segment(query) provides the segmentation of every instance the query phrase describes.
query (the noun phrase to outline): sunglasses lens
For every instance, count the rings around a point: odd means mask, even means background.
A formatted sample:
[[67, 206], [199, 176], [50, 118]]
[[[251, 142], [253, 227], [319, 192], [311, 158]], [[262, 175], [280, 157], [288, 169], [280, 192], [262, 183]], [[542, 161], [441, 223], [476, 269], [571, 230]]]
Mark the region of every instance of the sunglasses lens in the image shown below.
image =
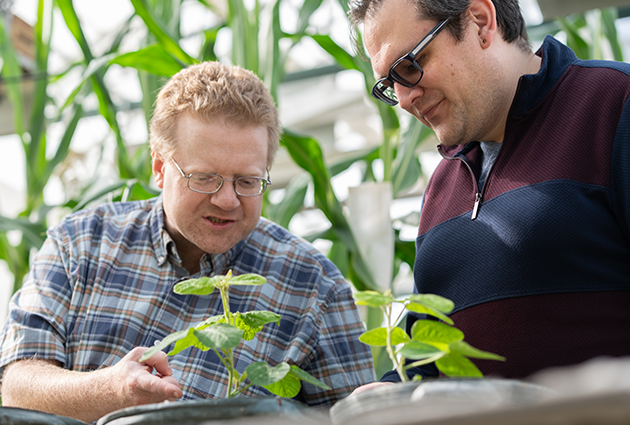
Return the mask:
[[407, 59], [402, 59], [392, 68], [391, 73], [392, 77], [399, 83], [408, 87], [412, 87], [419, 82], [422, 77], [422, 71], [417, 64]]

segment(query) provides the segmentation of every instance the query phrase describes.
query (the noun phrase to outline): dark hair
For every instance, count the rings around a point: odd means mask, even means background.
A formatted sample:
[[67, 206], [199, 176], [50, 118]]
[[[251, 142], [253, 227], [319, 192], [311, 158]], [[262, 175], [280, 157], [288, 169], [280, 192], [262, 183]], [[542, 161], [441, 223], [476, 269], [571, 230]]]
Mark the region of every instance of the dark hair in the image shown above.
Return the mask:
[[[463, 37], [464, 25], [463, 15], [468, 10], [471, 0], [407, 0], [415, 6], [416, 10], [422, 17], [438, 21], [451, 17], [447, 27], [449, 31], [457, 41], [461, 41]], [[531, 47], [526, 30], [526, 25], [521, 13], [518, 0], [492, 0], [495, 6], [498, 26], [504, 40], [509, 43], [515, 42], [523, 50], [530, 51]], [[375, 13], [385, 0], [350, 0], [350, 18], [354, 25], [364, 21], [366, 15]]]

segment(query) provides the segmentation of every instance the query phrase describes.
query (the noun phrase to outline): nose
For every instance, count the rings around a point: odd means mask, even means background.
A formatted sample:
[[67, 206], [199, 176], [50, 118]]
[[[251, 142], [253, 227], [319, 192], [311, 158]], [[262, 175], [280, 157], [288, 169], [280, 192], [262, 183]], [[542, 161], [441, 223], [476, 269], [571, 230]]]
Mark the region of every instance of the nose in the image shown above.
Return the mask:
[[229, 211], [237, 208], [240, 204], [240, 200], [238, 196], [235, 191], [234, 182], [225, 180], [218, 191], [210, 195], [210, 202], [225, 211]]
[[401, 108], [411, 113], [413, 107], [415, 103], [419, 97], [423, 96], [424, 92], [423, 88], [419, 83], [414, 86], [410, 88], [397, 83], [394, 84], [394, 89], [399, 102]]

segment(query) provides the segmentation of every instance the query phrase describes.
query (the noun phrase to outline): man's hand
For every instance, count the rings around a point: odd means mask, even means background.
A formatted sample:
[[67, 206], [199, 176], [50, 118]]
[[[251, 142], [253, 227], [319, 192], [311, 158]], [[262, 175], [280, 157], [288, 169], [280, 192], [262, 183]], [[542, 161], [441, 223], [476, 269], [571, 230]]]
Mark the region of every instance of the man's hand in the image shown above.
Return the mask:
[[76, 372], [63, 369], [58, 362], [46, 360], [23, 360], [12, 363], [5, 369], [2, 388], [2, 405], [38, 410], [74, 418], [88, 422], [92, 422], [107, 414], [124, 407], [175, 400], [181, 398], [183, 394], [169, 366], [166, 354], [161, 352], [144, 362], [138, 361], [148, 348], [138, 347], [130, 352], [114, 366], [100, 369], [93, 372]]
[[160, 402], [168, 400], [173, 401], [182, 397], [182, 392], [176, 379], [172, 377], [172, 371], [168, 364], [168, 360], [165, 352], [159, 352], [141, 364], [140, 359], [147, 348], [137, 347], [130, 352], [119, 362], [110, 368], [101, 370], [112, 377], [115, 381], [119, 382], [120, 398], [125, 407]]
[[350, 395], [351, 396], [367, 391], [373, 388], [381, 387], [383, 386], [394, 385], [394, 383], [390, 382], [374, 382], [356, 388]]

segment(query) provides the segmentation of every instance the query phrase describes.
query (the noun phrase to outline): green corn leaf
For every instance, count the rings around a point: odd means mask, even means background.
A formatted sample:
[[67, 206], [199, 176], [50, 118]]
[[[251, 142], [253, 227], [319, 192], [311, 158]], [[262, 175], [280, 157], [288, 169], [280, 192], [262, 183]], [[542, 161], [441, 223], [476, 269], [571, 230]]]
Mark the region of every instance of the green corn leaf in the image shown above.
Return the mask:
[[361, 71], [361, 68], [356, 64], [357, 59], [336, 43], [332, 39], [329, 35], [317, 34], [310, 37], [329, 54], [336, 60], [339, 65], [346, 69]]
[[425, 126], [419, 121], [414, 119], [410, 121], [409, 126], [403, 134], [401, 144], [398, 149], [397, 155], [393, 165], [392, 184], [392, 188], [395, 198], [406, 191], [417, 183], [422, 173], [421, 167], [418, 156], [416, 152], [419, 146], [432, 132], [429, 128]]
[[583, 59], [588, 59], [590, 56], [590, 50], [588, 44], [580, 35], [578, 26], [574, 23], [565, 18], [560, 18], [558, 22], [561, 28], [565, 33], [567, 37], [567, 44], [576, 54], [578, 58]]
[[241, 274], [243, 275], [231, 276], [227, 281], [229, 285], [262, 285], [267, 281], [264, 277], [257, 274]]
[[283, 227], [288, 228], [291, 220], [303, 207], [309, 183], [311, 182], [310, 176], [305, 174], [300, 174], [291, 180], [285, 188], [284, 198], [277, 204], [268, 203], [266, 209], [266, 217]]
[[197, 279], [189, 279], [178, 283], [174, 286], [173, 291], [178, 294], [183, 295], [207, 295], [213, 292], [216, 285], [226, 278], [223, 276], [219, 276], [209, 277], [205, 276]]
[[601, 15], [603, 26], [603, 31], [607, 39], [609, 40], [614, 59], [614, 60], [619, 61], [623, 61], [623, 55], [617, 32], [615, 23], [618, 18], [618, 12], [617, 8], [606, 8], [601, 10]]
[[[383, 327], [379, 328], [372, 329], [362, 334], [358, 339], [365, 344], [373, 346], [387, 346], [387, 329]], [[409, 336], [400, 328], [396, 327], [391, 330], [391, 341], [392, 345], [397, 345], [403, 343], [409, 342], [410, 340]]]
[[441, 353], [448, 354], [437, 347], [414, 340], [408, 342], [399, 350], [399, 354], [408, 359], [416, 360], [420, 360], [430, 358], [438, 355]]
[[1, 76], [9, 83], [3, 85], [6, 89], [6, 94], [10, 101], [13, 112], [14, 123], [15, 129], [15, 133], [22, 137], [24, 132], [24, 108], [22, 94], [20, 87], [22, 72], [14, 49], [4, 27], [4, 20], [0, 19], [0, 52], [2, 59], [2, 65]]
[[394, 302], [394, 297], [390, 295], [368, 290], [369, 291], [358, 291], [353, 294], [357, 301], [356, 304], [360, 305], [364, 305], [372, 307], [377, 307], [386, 306]]
[[224, 323], [219, 323], [201, 330], [195, 330], [194, 333], [201, 343], [209, 348], [218, 349], [227, 349], [234, 348], [240, 344], [243, 338], [243, 331], [231, 325]]
[[324, 0], [304, 0], [300, 8], [298, 16], [298, 20], [296, 33], [300, 34], [304, 33], [308, 26], [310, 18], [316, 10], [320, 7]]
[[72, 0], [55, 0], [62, 14], [67, 27], [70, 31], [79, 45], [87, 62], [90, 62], [93, 58], [90, 47], [84, 34], [79, 20], [73, 5]]
[[282, 362], [273, 367], [264, 362], [256, 362], [247, 366], [245, 370], [250, 381], [255, 385], [266, 387], [275, 383], [281, 380], [288, 375], [291, 370], [290, 364]]
[[291, 369], [290, 373], [300, 379], [300, 380], [308, 383], [323, 389], [330, 390], [332, 389], [330, 387], [308, 373], [298, 367], [294, 365], [291, 365]]
[[415, 340], [433, 345], [438, 344], [449, 344], [455, 341], [460, 341], [464, 339], [464, 334], [460, 330], [443, 323], [432, 320], [417, 320], [413, 325], [411, 331], [412, 340]]
[[173, 343], [178, 341], [184, 338], [188, 335], [192, 328], [182, 330], [171, 334], [166, 337], [161, 341], [147, 350], [140, 359], [140, 362], [147, 360], [158, 352], [161, 351]]
[[41, 178], [38, 190], [43, 190], [50, 177], [58, 165], [66, 159], [70, 149], [70, 145], [79, 121], [83, 116], [83, 109], [80, 104], [76, 103], [70, 112], [70, 119], [65, 121], [65, 129], [58, 147], [53, 158], [47, 162], [45, 169]]
[[182, 68], [181, 64], [176, 60], [159, 44], [155, 44], [136, 51], [123, 54], [111, 59], [110, 64], [117, 64], [126, 67], [131, 67], [140, 70], [146, 71], [159, 76], [169, 77], [179, 72]]
[[[31, 141], [37, 140], [36, 144], [40, 144], [40, 141], [45, 137], [47, 121], [45, 110], [48, 100], [48, 87], [49, 79], [47, 75], [48, 71], [48, 63], [53, 23], [53, 0], [38, 0], [37, 21], [34, 28], [35, 63], [36, 65], [35, 74], [40, 73], [47, 76], [44, 78], [39, 78], [35, 80], [35, 87], [30, 114], [30, 121], [29, 132], [31, 137]], [[37, 172], [43, 169], [46, 161], [46, 152], [45, 143], [41, 143], [39, 147], [38, 170], [32, 170]], [[41, 192], [41, 188], [46, 184], [41, 184], [42, 181], [48, 181], [49, 176], [38, 178], [40, 186], [33, 188], [33, 192]]]
[[467, 358], [458, 354], [453, 354], [451, 353], [439, 359], [435, 362], [438, 369], [444, 374], [451, 377], [464, 377], [481, 378], [483, 376], [479, 369]]
[[13, 230], [18, 230], [22, 235], [24, 241], [29, 247], [33, 247], [39, 249], [42, 245], [46, 236], [46, 226], [40, 223], [33, 223], [26, 219], [21, 217], [15, 218], [11, 218], [0, 216], [0, 232], [7, 232]]
[[151, 33], [165, 50], [177, 60], [185, 65], [192, 65], [197, 61], [190, 56], [181, 48], [177, 42], [173, 40], [161, 26], [153, 17], [144, 0], [130, 0], [133, 6], [137, 15], [140, 16]]
[[505, 361], [505, 358], [499, 355], [492, 353], [476, 349], [463, 341], [454, 341], [449, 344], [450, 352], [456, 354], [461, 355], [467, 357], [492, 360]]
[[132, 180], [121, 180], [106, 187], [100, 190], [93, 195], [87, 196], [82, 197], [80, 201], [74, 206], [73, 211], [77, 211], [84, 208], [89, 204], [104, 197], [105, 195], [110, 194], [119, 190], [122, 188], [134, 183], [136, 182]]

